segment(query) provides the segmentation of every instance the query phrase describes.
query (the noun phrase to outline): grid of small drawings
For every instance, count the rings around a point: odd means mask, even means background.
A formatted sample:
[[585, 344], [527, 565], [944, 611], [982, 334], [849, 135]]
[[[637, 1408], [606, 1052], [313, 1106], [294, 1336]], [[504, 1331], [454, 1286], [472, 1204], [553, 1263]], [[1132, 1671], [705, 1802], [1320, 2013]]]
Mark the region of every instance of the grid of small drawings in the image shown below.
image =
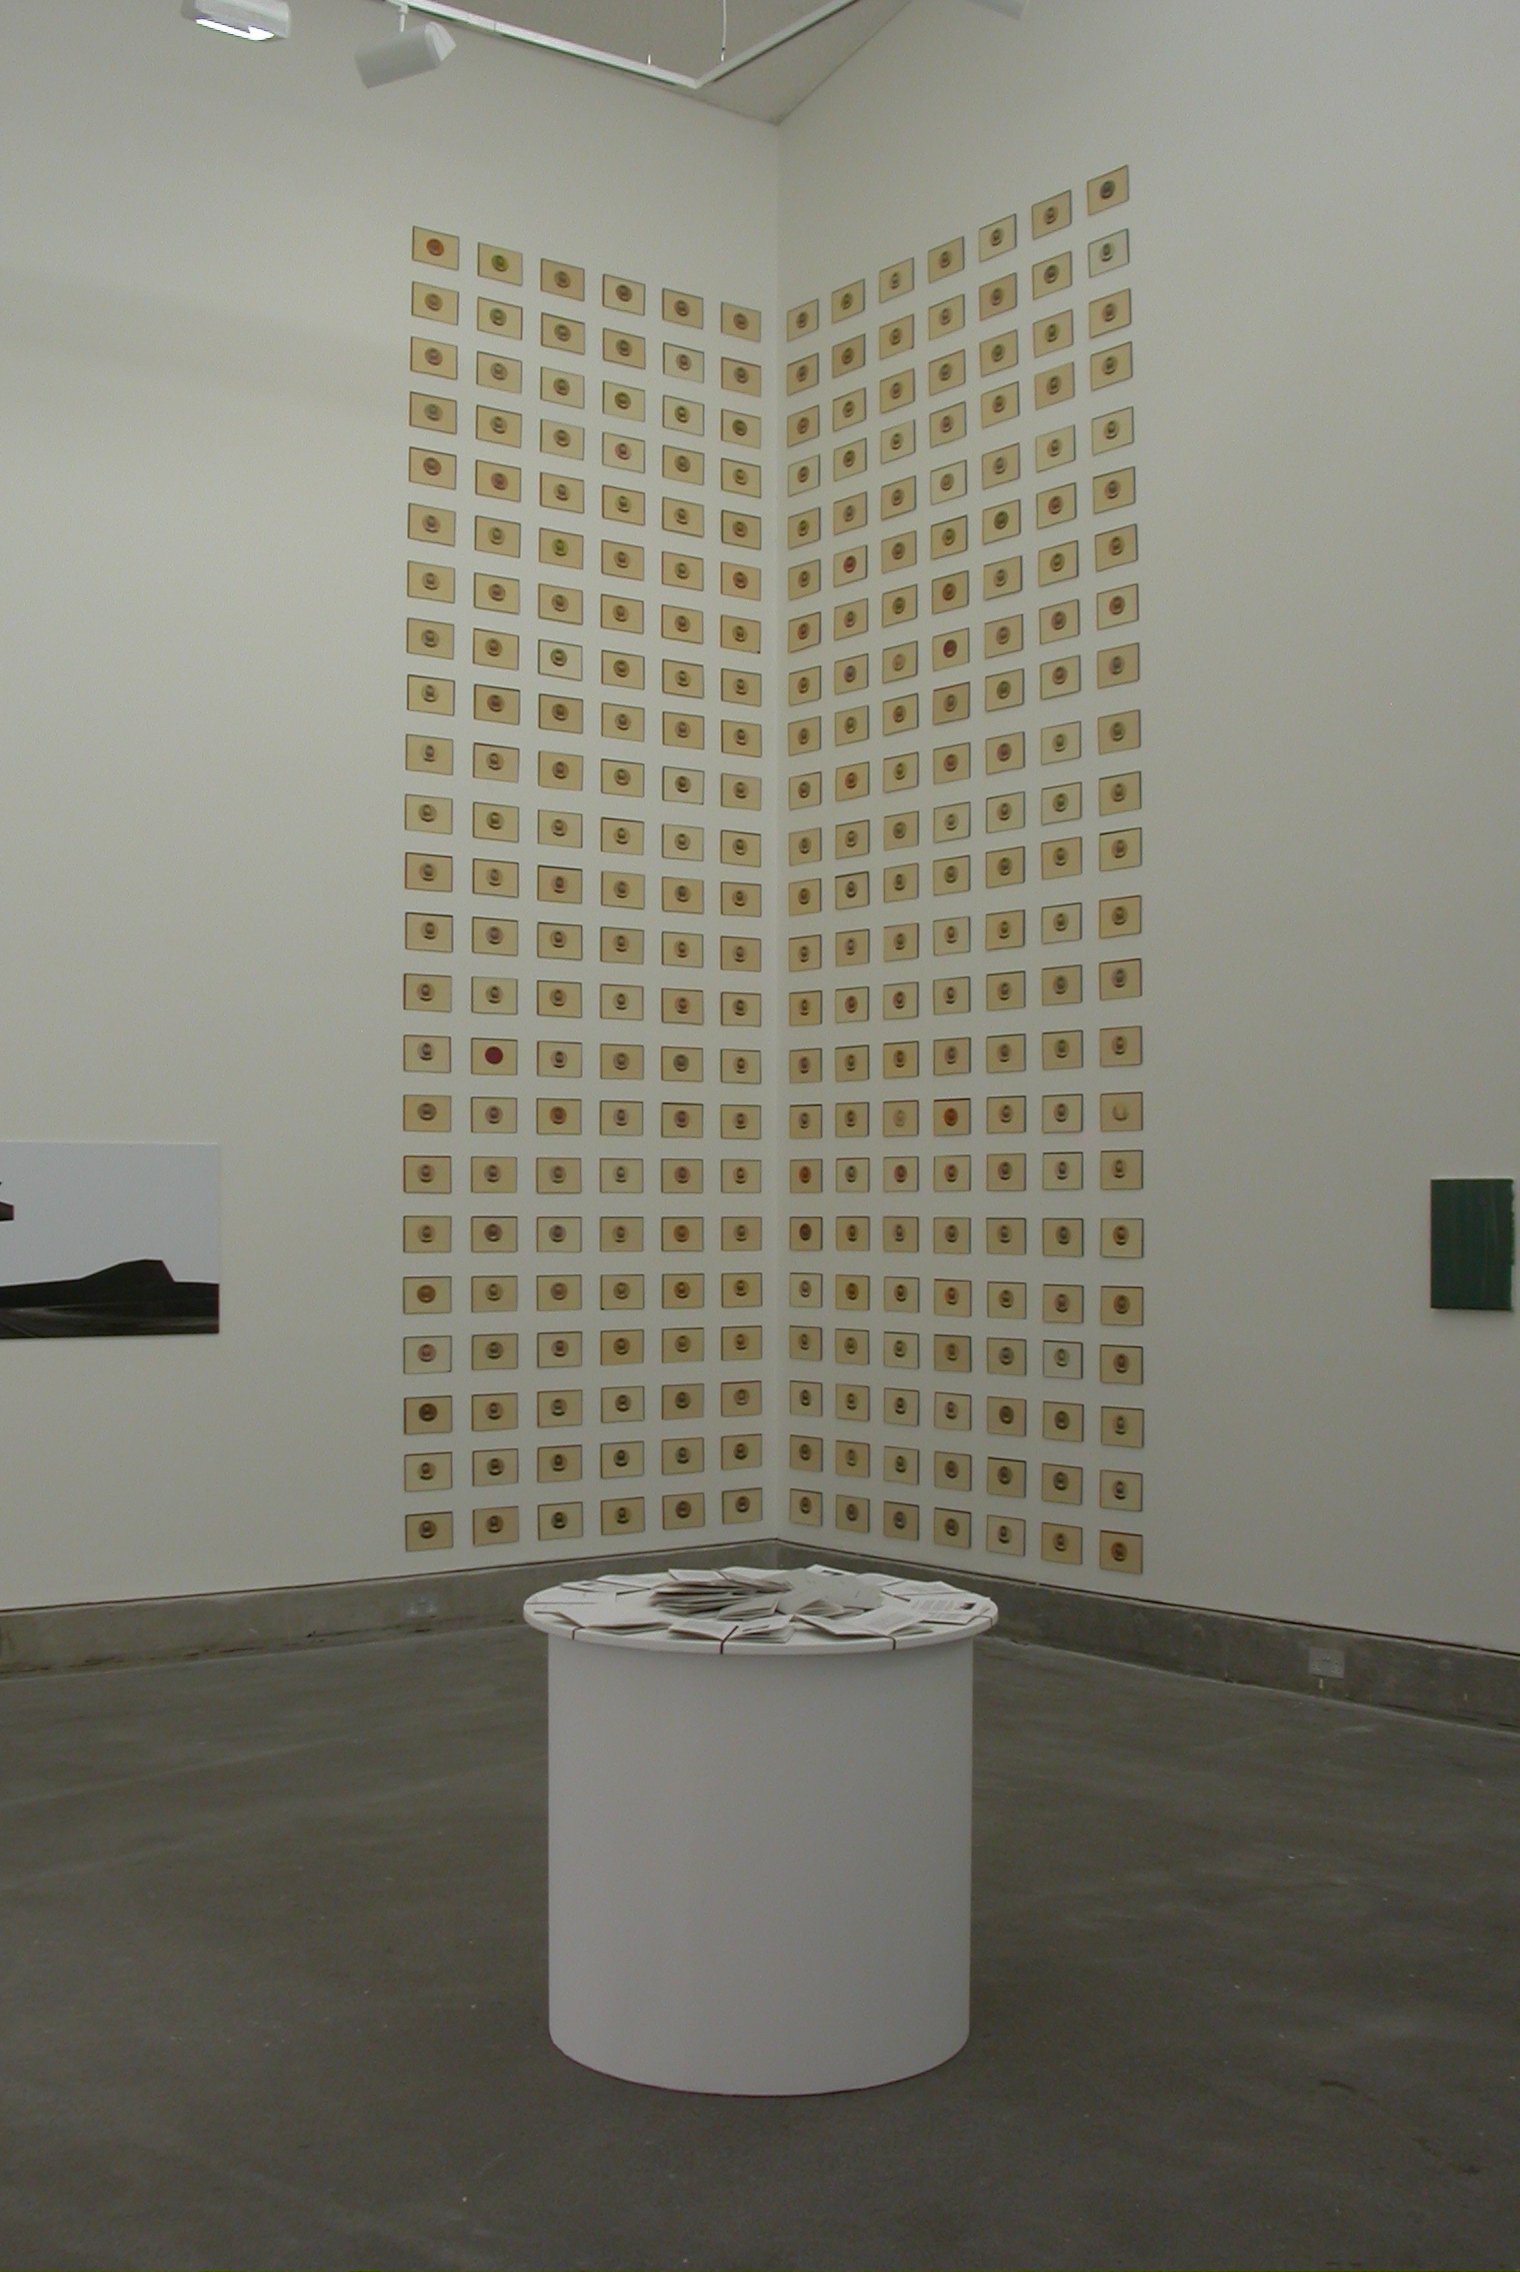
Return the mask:
[[469, 1540], [485, 1548], [761, 1521], [763, 972], [762, 351], [760, 311], [422, 228], [413, 237], [408, 553], [404, 1176], [407, 1545], [427, 1550], [456, 1544], [455, 1507], [468, 1503]]
[[[1030, 209], [1026, 249], [1013, 213], [792, 309], [786, 323], [789, 1185], [789, 1521], [945, 1548], [1080, 1564], [1087, 1550], [1083, 1506], [1097, 1500], [1101, 1568], [1138, 1572], [1142, 1371], [1141, 1068], [1139, 605], [1128, 230], [1108, 218], [1129, 199], [1125, 170], [1087, 183], [1085, 228], [1067, 191]], [[1021, 1506], [1039, 1504], [1037, 1541]]]
[[[461, 1501], [477, 1547], [759, 1522], [1138, 1576], [1143, 1564], [1142, 749], [1128, 180], [1122, 168], [793, 307], [782, 348], [784, 434], [763, 433], [761, 312], [420, 229], [414, 237], [408, 592], [404, 1307], [407, 1545], [450, 1547]], [[765, 589], [760, 489], [781, 470], [780, 581]], [[788, 1411], [761, 1434], [765, 1359], [782, 1354]], [[784, 1111], [787, 1191], [763, 1195], [761, 1167]], [[777, 685], [762, 686], [764, 644], [786, 648]]]

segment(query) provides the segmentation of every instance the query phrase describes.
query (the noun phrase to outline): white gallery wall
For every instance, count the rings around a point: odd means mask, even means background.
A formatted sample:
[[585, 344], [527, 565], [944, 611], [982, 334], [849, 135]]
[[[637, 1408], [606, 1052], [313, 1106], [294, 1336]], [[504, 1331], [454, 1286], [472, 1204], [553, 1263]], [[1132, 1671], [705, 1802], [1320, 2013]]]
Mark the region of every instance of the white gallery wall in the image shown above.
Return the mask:
[[[12, 1139], [207, 1141], [223, 1147], [222, 1334], [214, 1339], [9, 1344], [0, 1367], [0, 1607], [408, 1574], [400, 1494], [398, 1029], [407, 248], [414, 223], [475, 235], [763, 306], [774, 336], [781, 310], [1118, 164], [1130, 167], [1146, 726], [1146, 1486], [1144, 1575], [1121, 1589], [1163, 1600], [1520, 1649], [1520, 1348], [1515, 1320], [1428, 1310], [1424, 1210], [1432, 1175], [1515, 1173], [1520, 1126], [1516, 1033], [1516, 452], [1519, 22], [1499, 0], [1033, 1], [1016, 25], [958, 0], [918, 0], [777, 130], [475, 38], [435, 77], [366, 95], [351, 54], [382, 27], [370, 0], [306, 0], [289, 46], [251, 53], [185, 27], [169, 1], [57, 0], [10, 25], [0, 158], [0, 409], [7, 473], [0, 630], [6, 704], [0, 887], [0, 1134]], [[786, 1500], [781, 1311], [771, 1305], [766, 1490]], [[1061, 1583], [1116, 1586], [1088, 1562]], [[771, 887], [785, 889], [774, 810]]]
[[388, 29], [369, 0], [306, 0], [288, 44], [254, 50], [183, 24], [177, 5], [63, 0], [10, 24], [0, 161], [0, 391], [7, 529], [0, 579], [6, 720], [0, 866], [0, 1122], [11, 1139], [198, 1140], [222, 1145], [223, 1305], [219, 1338], [9, 1343], [0, 1370], [0, 1598], [7, 1606], [338, 1580], [406, 1569], [401, 1488], [400, 1003], [408, 318], [413, 225], [445, 228], [640, 277], [670, 273], [715, 301], [774, 299], [776, 132], [583, 68], [474, 38], [434, 77], [366, 93], [352, 57]]
[[1520, 14], [1501, 4], [1031, 0], [1022, 22], [919, 0], [782, 127], [782, 294], [789, 307], [1014, 208], [1026, 239], [1032, 203], [1129, 165], [1144, 668], [1147, 1420], [1144, 1593], [1163, 1599], [1509, 1648], [1520, 1644], [1520, 1330], [1512, 1316], [1433, 1314], [1427, 1305], [1426, 1206], [1433, 1175], [1513, 1175], [1520, 1164], [1520, 1025], [1517, 1021], [1520, 650], [1514, 635], [1520, 464], [1511, 439], [1520, 357], [1513, 251], [1520, 219]]

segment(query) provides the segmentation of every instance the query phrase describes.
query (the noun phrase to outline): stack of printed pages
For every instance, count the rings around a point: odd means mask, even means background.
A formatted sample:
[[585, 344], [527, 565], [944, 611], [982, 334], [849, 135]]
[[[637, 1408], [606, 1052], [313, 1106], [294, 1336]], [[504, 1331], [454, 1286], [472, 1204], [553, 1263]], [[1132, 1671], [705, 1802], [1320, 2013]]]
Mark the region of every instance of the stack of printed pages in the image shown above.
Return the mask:
[[844, 1642], [917, 1636], [982, 1623], [993, 1605], [984, 1598], [943, 1581], [921, 1581], [884, 1573], [856, 1576], [820, 1565], [796, 1572], [738, 1566], [576, 1579], [554, 1590], [553, 1602], [541, 1600], [543, 1616], [579, 1632], [614, 1634], [664, 1634], [680, 1639], [782, 1643], [803, 1635]]

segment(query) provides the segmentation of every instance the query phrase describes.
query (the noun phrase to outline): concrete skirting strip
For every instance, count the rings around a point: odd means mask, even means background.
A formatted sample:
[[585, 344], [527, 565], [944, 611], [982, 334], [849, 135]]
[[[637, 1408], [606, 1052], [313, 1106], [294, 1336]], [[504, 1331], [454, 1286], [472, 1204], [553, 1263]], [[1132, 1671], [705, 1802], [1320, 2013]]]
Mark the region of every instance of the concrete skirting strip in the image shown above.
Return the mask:
[[[1504, 1727], [1520, 1728], [1520, 1655], [1391, 1636], [1313, 1626], [963, 1572], [935, 1566], [898, 1564], [920, 1577], [950, 1577], [992, 1597], [999, 1606], [998, 1638], [1059, 1648], [1193, 1675]], [[816, 1550], [786, 1541], [779, 1545], [778, 1562], [788, 1567], [820, 1559]], [[867, 1556], [829, 1552], [827, 1559], [852, 1568], [881, 1568]]]
[[631, 1570], [747, 1559], [775, 1566], [774, 1541], [728, 1539], [716, 1544], [675, 1547], [673, 1541], [657, 1551], [380, 1579], [237, 1593], [193, 1595], [0, 1612], [0, 1676], [200, 1658], [357, 1640], [402, 1632], [442, 1631], [516, 1622], [529, 1595], [570, 1575], [609, 1565]]
[[[201, 1658], [516, 1622], [528, 1595], [591, 1563], [635, 1570], [740, 1559], [793, 1567], [822, 1559], [856, 1570], [882, 1567], [874, 1558], [800, 1542], [753, 1538], [687, 1546], [668, 1541], [653, 1551], [243, 1593], [198, 1595], [0, 1612], [0, 1676]], [[892, 1567], [973, 1584], [998, 1602], [1001, 1637], [1205, 1677], [1520, 1729], [1520, 1656], [1398, 1637], [1311, 1626], [978, 1574], [893, 1560]]]

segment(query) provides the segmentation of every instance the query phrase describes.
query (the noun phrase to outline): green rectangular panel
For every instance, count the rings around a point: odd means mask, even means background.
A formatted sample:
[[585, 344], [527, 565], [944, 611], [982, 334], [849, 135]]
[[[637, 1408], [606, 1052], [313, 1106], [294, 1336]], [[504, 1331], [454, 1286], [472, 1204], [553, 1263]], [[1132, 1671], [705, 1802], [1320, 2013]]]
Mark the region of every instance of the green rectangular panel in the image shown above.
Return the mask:
[[1514, 1252], [1514, 1180], [1506, 1178], [1436, 1179], [1431, 1186], [1430, 1233], [1431, 1261], [1431, 1306], [1440, 1309], [1511, 1311]]

